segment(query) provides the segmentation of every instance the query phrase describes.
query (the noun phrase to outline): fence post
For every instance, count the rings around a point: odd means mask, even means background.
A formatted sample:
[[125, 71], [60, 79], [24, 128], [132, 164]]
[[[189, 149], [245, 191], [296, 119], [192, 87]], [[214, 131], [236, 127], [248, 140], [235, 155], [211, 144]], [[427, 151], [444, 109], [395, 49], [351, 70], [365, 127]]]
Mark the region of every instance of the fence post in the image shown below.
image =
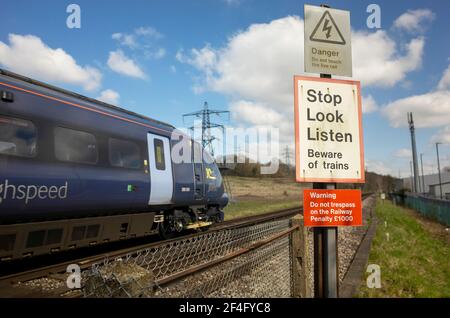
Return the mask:
[[310, 280], [309, 278], [310, 274], [309, 261], [308, 263], [309, 252], [306, 227], [304, 227], [303, 216], [299, 214], [292, 218], [292, 225], [294, 226], [298, 225], [300, 227], [292, 233], [292, 248], [293, 258], [292, 256], [293, 264], [293, 272], [294, 292], [293, 297], [298, 298], [308, 298], [312, 297]]

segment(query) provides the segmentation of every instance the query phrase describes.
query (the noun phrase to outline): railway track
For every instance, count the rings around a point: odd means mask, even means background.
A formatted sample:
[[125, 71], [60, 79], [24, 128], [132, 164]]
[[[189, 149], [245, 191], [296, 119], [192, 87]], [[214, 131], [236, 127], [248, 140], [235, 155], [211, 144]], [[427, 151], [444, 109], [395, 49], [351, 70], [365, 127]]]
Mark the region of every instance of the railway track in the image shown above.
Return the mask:
[[[143, 244], [98, 254], [86, 257], [75, 258], [62, 262], [15, 273], [8, 275], [0, 276], [0, 297], [80, 297], [81, 293], [68, 289], [65, 282], [68, 276], [66, 272], [67, 268], [70, 264], [77, 264], [81, 271], [85, 270], [107, 259], [113, 260], [127, 256], [134, 255], [140, 251], [154, 249], [166, 244], [175, 243], [180, 240], [180, 237], [172, 239]], [[206, 231], [183, 236], [182, 239], [190, 239], [208, 232], [220, 231], [253, 225], [279, 219], [292, 218], [295, 214], [302, 213], [302, 209], [299, 205], [298, 207], [229, 220], [213, 225]], [[61, 281], [60, 287], [46, 291], [38, 289], [33, 289], [27, 286], [27, 282], [42, 279], [51, 279]], [[363, 201], [369, 194], [363, 194]]]
[[[70, 291], [66, 286], [65, 281], [67, 278], [66, 268], [71, 264], [76, 264], [80, 266], [81, 271], [88, 269], [94, 264], [98, 263], [105, 259], [114, 259], [130, 255], [146, 249], [154, 249], [164, 244], [169, 244], [177, 241], [181, 238], [175, 238], [173, 239], [144, 244], [99, 254], [87, 257], [72, 259], [59, 263], [32, 269], [0, 277], [0, 297], [58, 297]], [[230, 228], [236, 228], [266, 222], [273, 220], [292, 217], [296, 214], [301, 212], [301, 206], [293, 208], [281, 210], [252, 216], [228, 220], [214, 225], [209, 228], [208, 232], [221, 231]], [[63, 283], [60, 288], [56, 288], [49, 292], [38, 290], [33, 290], [26, 286], [26, 282], [39, 279], [52, 279], [59, 280]], [[200, 232], [181, 237], [185, 239], [193, 238], [206, 232]], [[75, 292], [73, 296], [77, 296]]]

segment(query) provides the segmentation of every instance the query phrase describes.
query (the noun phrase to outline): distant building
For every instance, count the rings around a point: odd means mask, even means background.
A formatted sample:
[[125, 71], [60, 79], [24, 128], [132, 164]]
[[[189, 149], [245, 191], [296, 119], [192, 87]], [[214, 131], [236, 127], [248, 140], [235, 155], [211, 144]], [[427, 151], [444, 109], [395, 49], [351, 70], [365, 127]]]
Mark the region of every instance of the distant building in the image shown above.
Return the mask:
[[[424, 184], [425, 186], [423, 190], [422, 187], [422, 175], [419, 174], [420, 191], [416, 191], [418, 192], [425, 193], [430, 193], [430, 186], [438, 185], [439, 183], [439, 176], [436, 172], [436, 174], [433, 174], [425, 175], [423, 179], [424, 179]], [[450, 183], [450, 172], [448, 171], [442, 171], [441, 174], [441, 182], [442, 184], [446, 183]], [[412, 185], [411, 184], [413, 179], [411, 176], [407, 178], [403, 178], [403, 187], [407, 189], [412, 189]], [[439, 190], [438, 188], [438, 196], [440, 195]], [[445, 193], [444, 189], [443, 188], [443, 193]]]
[[442, 186], [442, 197], [445, 199], [450, 200], [450, 181], [448, 182], [442, 182], [440, 187], [439, 183], [435, 184], [430, 184], [429, 187], [429, 194], [432, 196], [440, 198], [440, 190]]

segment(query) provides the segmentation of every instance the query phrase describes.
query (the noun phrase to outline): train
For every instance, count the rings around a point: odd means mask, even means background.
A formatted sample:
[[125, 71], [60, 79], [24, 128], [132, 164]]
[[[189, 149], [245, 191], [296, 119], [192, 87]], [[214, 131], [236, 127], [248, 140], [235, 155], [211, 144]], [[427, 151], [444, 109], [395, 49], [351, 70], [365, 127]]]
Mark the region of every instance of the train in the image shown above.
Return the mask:
[[0, 69], [0, 261], [8, 261], [150, 235], [159, 235], [163, 238], [168, 238], [187, 230], [200, 230], [224, 219], [223, 209], [228, 203], [228, 196], [225, 190], [220, 170], [211, 155], [197, 142], [171, 125], [98, 100], [94, 99], [5, 70]]

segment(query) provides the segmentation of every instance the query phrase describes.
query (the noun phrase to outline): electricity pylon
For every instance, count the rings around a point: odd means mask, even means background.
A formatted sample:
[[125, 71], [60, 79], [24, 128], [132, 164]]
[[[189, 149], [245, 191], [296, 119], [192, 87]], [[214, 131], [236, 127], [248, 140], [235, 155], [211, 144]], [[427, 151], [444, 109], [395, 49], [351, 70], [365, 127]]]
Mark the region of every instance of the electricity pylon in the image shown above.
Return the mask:
[[[224, 125], [212, 122], [211, 121], [211, 115], [215, 115], [219, 117], [223, 114], [227, 114], [229, 120], [229, 111], [219, 110], [215, 110], [209, 109], [207, 102], [204, 102], [204, 106], [202, 110], [189, 113], [183, 115], [183, 122], [186, 117], [193, 117], [200, 118], [202, 122], [201, 141], [202, 147], [205, 149], [209, 148], [209, 151], [212, 157], [214, 157], [214, 150], [212, 146], [212, 142], [217, 138], [211, 135], [211, 128], [220, 128], [224, 131]], [[195, 127], [193, 126], [189, 128], [194, 131]]]
[[291, 158], [292, 154], [290, 149], [289, 146], [286, 145], [286, 146], [282, 155], [284, 156], [285, 162], [287, 166], [290, 166], [291, 164]]

